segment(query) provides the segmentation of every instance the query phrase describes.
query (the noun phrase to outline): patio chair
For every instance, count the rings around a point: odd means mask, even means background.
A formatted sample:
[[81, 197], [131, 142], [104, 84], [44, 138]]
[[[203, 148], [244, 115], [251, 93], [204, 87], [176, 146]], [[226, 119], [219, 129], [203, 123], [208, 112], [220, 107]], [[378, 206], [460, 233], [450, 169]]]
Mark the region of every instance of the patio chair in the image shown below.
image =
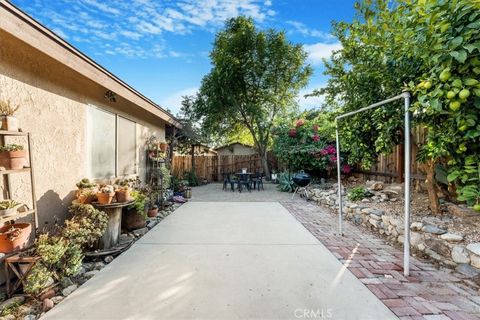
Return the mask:
[[258, 175], [256, 183], [257, 187], [257, 190], [260, 191], [260, 185], [263, 191], [264, 190], [263, 179], [263, 173], [262, 173]]
[[251, 176], [251, 189], [255, 189], [254, 190], [258, 187], [257, 186], [259, 180], [260, 174], [257, 172]]
[[244, 185], [250, 193], [251, 191], [251, 186], [250, 175], [246, 174], [242, 174], [239, 178], [237, 183], [238, 185], [238, 189], [241, 193]]
[[235, 184], [235, 180], [232, 178], [230, 173], [224, 173], [223, 176], [223, 190], [226, 191], [227, 191], [227, 186], [230, 184], [231, 191], [233, 192], [235, 188], [234, 189]]

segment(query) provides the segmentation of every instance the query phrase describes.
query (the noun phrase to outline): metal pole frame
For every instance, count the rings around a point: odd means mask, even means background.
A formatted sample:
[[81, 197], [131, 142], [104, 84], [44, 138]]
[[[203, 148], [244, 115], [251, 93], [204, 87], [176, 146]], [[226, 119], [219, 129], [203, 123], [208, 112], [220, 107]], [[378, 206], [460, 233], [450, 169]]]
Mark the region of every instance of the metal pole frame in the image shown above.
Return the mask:
[[410, 103], [410, 92], [404, 92], [404, 93], [357, 110], [352, 112], [346, 113], [335, 118], [336, 132], [336, 144], [337, 166], [338, 198], [339, 224], [339, 234], [343, 236], [343, 225], [342, 227], [343, 215], [342, 190], [341, 179], [340, 151], [339, 128], [338, 124], [339, 120], [368, 110], [376, 108], [397, 100], [404, 99], [404, 179], [404, 229], [404, 275], [409, 277], [410, 261], [410, 196], [411, 174], [411, 161], [410, 128], [410, 115], [409, 111]]

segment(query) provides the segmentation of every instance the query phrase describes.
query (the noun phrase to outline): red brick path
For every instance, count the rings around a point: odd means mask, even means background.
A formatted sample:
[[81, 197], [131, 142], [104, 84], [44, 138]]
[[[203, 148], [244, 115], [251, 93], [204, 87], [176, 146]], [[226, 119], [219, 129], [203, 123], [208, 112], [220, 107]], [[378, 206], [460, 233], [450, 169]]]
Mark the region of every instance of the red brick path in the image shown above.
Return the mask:
[[480, 294], [477, 286], [465, 276], [448, 269], [439, 269], [428, 263], [411, 258], [411, 276], [404, 278], [403, 273], [403, 252], [365, 229], [346, 221], [344, 223], [344, 237], [336, 236], [338, 217], [324, 208], [312, 203], [284, 202], [283, 206], [299, 221], [322, 243], [362, 282], [388, 307], [401, 319], [427, 319], [431, 320], [450, 319], [480, 319]]

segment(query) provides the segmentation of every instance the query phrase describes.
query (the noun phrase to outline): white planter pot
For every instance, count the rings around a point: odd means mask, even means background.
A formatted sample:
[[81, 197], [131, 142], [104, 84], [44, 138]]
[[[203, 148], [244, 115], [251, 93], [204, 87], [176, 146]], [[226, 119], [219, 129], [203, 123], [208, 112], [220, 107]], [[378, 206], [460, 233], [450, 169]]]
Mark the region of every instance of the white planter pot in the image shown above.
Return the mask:
[[2, 116], [2, 124], [1, 128], [2, 130], [13, 131], [18, 131], [19, 129], [19, 122], [17, 118], [12, 116]]

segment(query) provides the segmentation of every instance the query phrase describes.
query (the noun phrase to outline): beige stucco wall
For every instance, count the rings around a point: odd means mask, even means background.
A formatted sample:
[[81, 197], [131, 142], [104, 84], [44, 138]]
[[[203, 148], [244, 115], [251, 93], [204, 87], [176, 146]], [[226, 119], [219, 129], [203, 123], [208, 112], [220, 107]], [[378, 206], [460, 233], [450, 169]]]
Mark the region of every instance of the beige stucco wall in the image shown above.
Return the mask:
[[[51, 225], [57, 220], [62, 223], [74, 195], [75, 183], [87, 174], [86, 156], [88, 147], [86, 140], [87, 109], [90, 104], [123, 116], [137, 123], [138, 170], [141, 178], [145, 175], [145, 142], [150, 135], [154, 134], [163, 139], [165, 134], [165, 123], [146, 111], [119, 96], [116, 103], [107, 102], [103, 97], [107, 89], [82, 76], [6, 33], [0, 30], [0, 98], [22, 105], [16, 115], [23, 130], [32, 133], [32, 153], [37, 199], [39, 227]], [[28, 203], [29, 187], [27, 174], [13, 175], [10, 182], [12, 189], [10, 197]], [[14, 138], [19, 139], [26, 145], [24, 138]]]
[[218, 155], [250, 155], [257, 154], [257, 153], [253, 148], [242, 145], [237, 143], [230, 146], [219, 149], [216, 149]]

